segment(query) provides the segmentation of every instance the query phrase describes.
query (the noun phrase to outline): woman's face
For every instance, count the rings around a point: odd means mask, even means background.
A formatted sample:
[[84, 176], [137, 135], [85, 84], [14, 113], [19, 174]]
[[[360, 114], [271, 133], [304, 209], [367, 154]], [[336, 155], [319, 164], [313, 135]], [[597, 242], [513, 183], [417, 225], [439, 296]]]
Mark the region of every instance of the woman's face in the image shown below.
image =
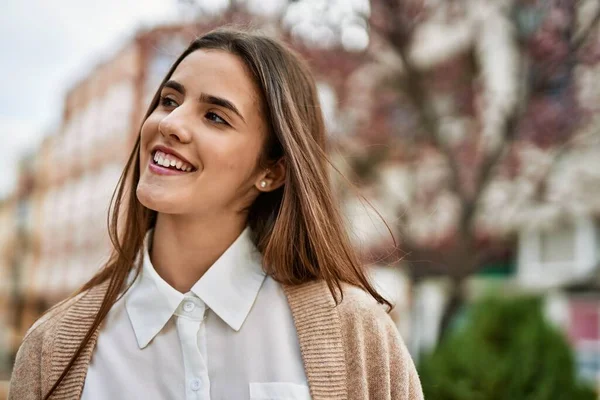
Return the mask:
[[257, 164], [266, 136], [266, 130], [258, 89], [242, 60], [230, 53], [218, 50], [197, 50], [190, 54], [179, 64], [169, 80], [161, 89], [161, 98], [157, 107], [142, 125], [140, 151], [140, 178], [137, 188], [137, 196], [141, 203], [148, 208], [163, 213], [173, 214], [218, 215], [237, 211], [250, 204], [259, 193], [257, 189], [264, 172]]

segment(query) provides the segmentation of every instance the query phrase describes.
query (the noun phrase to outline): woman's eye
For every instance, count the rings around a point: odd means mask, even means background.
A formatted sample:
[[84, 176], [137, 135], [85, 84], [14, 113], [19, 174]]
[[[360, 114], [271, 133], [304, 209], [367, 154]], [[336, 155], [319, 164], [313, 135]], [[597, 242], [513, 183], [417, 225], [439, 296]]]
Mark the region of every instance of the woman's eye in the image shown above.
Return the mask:
[[218, 124], [222, 124], [229, 125], [225, 120], [218, 115], [212, 112], [208, 112], [206, 115], [206, 118], [213, 122]]
[[177, 103], [172, 99], [168, 97], [161, 97], [161, 98], [160, 102], [162, 106], [169, 107], [176, 107], [177, 105]]

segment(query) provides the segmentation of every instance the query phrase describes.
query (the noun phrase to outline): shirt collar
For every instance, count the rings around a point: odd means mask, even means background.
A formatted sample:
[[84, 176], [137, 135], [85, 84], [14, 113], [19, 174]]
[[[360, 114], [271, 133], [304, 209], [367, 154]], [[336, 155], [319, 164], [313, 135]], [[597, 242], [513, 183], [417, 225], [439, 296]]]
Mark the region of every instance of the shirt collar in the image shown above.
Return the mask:
[[254, 303], [266, 276], [262, 266], [262, 256], [252, 241], [250, 228], [246, 227], [236, 240], [232, 244], [208, 270], [200, 280], [190, 290], [199, 297], [225, 322], [234, 330], [239, 331]]
[[[250, 228], [246, 227], [241, 234], [197, 282], [190, 291], [197, 296], [234, 330], [239, 331], [250, 311], [266, 276], [262, 267], [262, 257], [252, 241]], [[144, 348], [162, 329], [174, 313], [185, 296], [167, 283], [155, 270], [150, 260], [149, 249], [153, 236], [153, 229], [149, 229], [144, 240], [142, 269], [137, 279], [125, 296], [125, 304], [139, 347]], [[131, 270], [129, 279], [133, 278], [135, 271]]]

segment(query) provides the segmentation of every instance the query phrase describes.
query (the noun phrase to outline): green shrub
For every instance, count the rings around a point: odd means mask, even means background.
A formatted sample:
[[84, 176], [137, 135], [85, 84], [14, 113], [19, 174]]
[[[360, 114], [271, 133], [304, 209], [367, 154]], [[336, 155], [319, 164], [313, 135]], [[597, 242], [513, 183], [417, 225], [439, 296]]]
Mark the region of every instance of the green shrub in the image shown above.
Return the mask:
[[592, 389], [577, 382], [572, 352], [566, 340], [561, 333], [546, 321], [543, 315], [540, 299], [529, 297], [510, 300], [490, 297], [472, 306], [460, 328], [449, 334], [444, 342], [440, 344], [434, 352], [422, 358], [419, 369], [426, 400], [577, 400], [596, 399], [596, 394]]

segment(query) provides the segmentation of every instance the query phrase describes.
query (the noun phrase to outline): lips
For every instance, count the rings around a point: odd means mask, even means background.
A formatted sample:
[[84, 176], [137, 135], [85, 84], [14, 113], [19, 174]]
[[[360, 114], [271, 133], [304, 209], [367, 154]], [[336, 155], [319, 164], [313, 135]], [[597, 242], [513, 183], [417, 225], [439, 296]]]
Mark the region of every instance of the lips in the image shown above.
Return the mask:
[[150, 172], [157, 175], [166, 176], [180, 175], [189, 174], [197, 171], [197, 168], [186, 160], [183, 156], [174, 150], [162, 145], [158, 145], [153, 148], [148, 161], [148, 168]]

